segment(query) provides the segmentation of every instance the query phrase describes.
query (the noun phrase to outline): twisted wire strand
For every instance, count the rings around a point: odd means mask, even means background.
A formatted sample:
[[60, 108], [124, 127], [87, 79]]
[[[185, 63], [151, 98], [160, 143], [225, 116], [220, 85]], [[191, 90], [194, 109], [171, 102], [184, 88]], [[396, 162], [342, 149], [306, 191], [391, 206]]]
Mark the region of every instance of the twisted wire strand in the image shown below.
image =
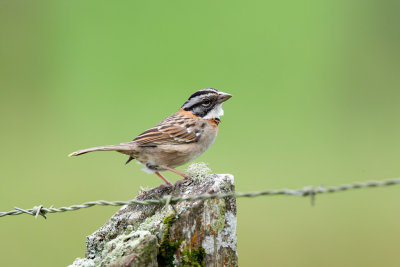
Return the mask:
[[107, 201], [105, 200], [91, 201], [76, 205], [65, 207], [54, 208], [53, 206], [46, 208], [41, 205], [28, 209], [22, 209], [18, 207], [14, 207], [14, 210], [6, 212], [0, 212], [0, 217], [3, 217], [11, 215], [19, 215], [24, 213], [35, 216], [36, 219], [39, 215], [45, 218], [47, 213], [57, 213], [71, 211], [98, 206], [120, 206], [136, 204], [141, 205], [155, 205], [159, 204], [164, 205], [171, 205], [183, 201], [191, 201], [211, 199], [220, 199], [228, 197], [233, 197], [238, 198], [245, 197], [250, 198], [262, 196], [288, 195], [305, 197], [306, 196], [310, 196], [313, 204], [315, 196], [316, 194], [333, 193], [350, 190], [374, 187], [382, 187], [400, 184], [400, 177], [391, 179], [380, 181], [370, 181], [362, 183], [357, 182], [355, 183], [329, 187], [325, 188], [321, 186], [315, 187], [310, 186], [295, 190], [290, 189], [270, 190], [251, 192], [240, 192], [236, 193], [232, 192], [228, 193], [206, 194], [191, 196], [171, 197], [173, 196], [168, 195], [158, 199], [151, 199], [142, 201], [133, 199], [128, 201]]

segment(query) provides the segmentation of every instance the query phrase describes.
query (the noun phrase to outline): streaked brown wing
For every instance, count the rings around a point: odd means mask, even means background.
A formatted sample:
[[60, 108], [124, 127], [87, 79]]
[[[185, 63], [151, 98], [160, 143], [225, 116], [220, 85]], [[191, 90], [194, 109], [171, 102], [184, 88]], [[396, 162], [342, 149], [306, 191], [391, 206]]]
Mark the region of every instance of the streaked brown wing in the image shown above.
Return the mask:
[[189, 143], [197, 141], [197, 135], [193, 132], [189, 130], [190, 128], [185, 126], [188, 125], [192, 126], [197, 122], [192, 118], [186, 118], [178, 114], [174, 114], [163, 121], [156, 126], [144, 132], [135, 138], [132, 142], [136, 143], [142, 146], [155, 146], [165, 144], [180, 144]]

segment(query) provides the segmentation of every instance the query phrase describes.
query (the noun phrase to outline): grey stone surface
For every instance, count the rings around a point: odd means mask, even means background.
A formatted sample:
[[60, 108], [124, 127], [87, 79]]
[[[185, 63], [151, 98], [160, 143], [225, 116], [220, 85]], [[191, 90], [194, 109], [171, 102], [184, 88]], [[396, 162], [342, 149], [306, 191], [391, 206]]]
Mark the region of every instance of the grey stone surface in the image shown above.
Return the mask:
[[[237, 266], [236, 237], [236, 202], [234, 198], [226, 198], [179, 202], [174, 206], [178, 216], [176, 216], [171, 206], [153, 205], [134, 205], [124, 206], [117, 212], [99, 229], [87, 238], [87, 247], [85, 258], [77, 258], [71, 266], [171, 266]], [[159, 187], [140, 192], [136, 199], [141, 200], [161, 198], [166, 195], [183, 196], [234, 191], [234, 180], [232, 175], [226, 174], [213, 174], [209, 175], [202, 173], [202, 178], [197, 176], [195, 180], [190, 180], [174, 187]], [[163, 248], [170, 246], [172, 254], [161, 253]], [[172, 257], [172, 261], [162, 257], [167, 254]]]

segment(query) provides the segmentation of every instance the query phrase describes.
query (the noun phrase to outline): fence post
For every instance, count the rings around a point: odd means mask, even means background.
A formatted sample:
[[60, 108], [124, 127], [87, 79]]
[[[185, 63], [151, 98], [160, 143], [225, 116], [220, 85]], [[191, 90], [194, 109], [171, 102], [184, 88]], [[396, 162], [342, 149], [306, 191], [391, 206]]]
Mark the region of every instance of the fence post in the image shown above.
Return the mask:
[[[123, 207], [117, 212], [99, 229], [87, 238], [87, 248], [85, 258], [77, 258], [71, 266], [75, 267], [80, 266], [174, 266], [205, 266], [209, 267], [226, 266], [238, 266], [238, 261], [236, 247], [236, 200], [232, 197], [227, 197], [223, 199], [214, 199], [187, 201], [176, 203], [165, 203], [165, 205], [142, 205], [136, 204]], [[210, 193], [227, 193], [234, 192], [234, 180], [232, 175], [226, 174], [213, 174], [205, 176], [201, 179], [190, 180], [173, 187], [159, 187], [140, 192], [136, 199], [140, 200], [155, 199], [160, 199], [167, 195], [178, 196], [189, 196]]]

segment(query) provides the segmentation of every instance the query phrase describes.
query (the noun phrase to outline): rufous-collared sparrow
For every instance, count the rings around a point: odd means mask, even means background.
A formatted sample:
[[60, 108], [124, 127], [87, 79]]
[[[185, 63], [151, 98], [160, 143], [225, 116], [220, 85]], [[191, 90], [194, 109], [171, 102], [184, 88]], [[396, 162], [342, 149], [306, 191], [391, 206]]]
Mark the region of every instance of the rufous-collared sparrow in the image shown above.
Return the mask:
[[222, 104], [232, 96], [212, 88], [200, 90], [191, 95], [178, 112], [173, 114], [162, 121], [154, 127], [147, 130], [131, 141], [117, 145], [102, 146], [84, 149], [72, 153], [68, 156], [76, 156], [95, 151], [116, 151], [130, 156], [126, 164], [135, 159], [139, 162], [145, 165], [144, 171], [158, 175], [166, 184], [171, 185], [171, 183], [163, 176], [158, 172], [168, 170], [176, 173], [187, 179], [188, 175], [174, 169], [176, 167], [184, 164], [198, 157], [208, 149], [215, 139], [218, 131], [218, 125], [223, 114]]

